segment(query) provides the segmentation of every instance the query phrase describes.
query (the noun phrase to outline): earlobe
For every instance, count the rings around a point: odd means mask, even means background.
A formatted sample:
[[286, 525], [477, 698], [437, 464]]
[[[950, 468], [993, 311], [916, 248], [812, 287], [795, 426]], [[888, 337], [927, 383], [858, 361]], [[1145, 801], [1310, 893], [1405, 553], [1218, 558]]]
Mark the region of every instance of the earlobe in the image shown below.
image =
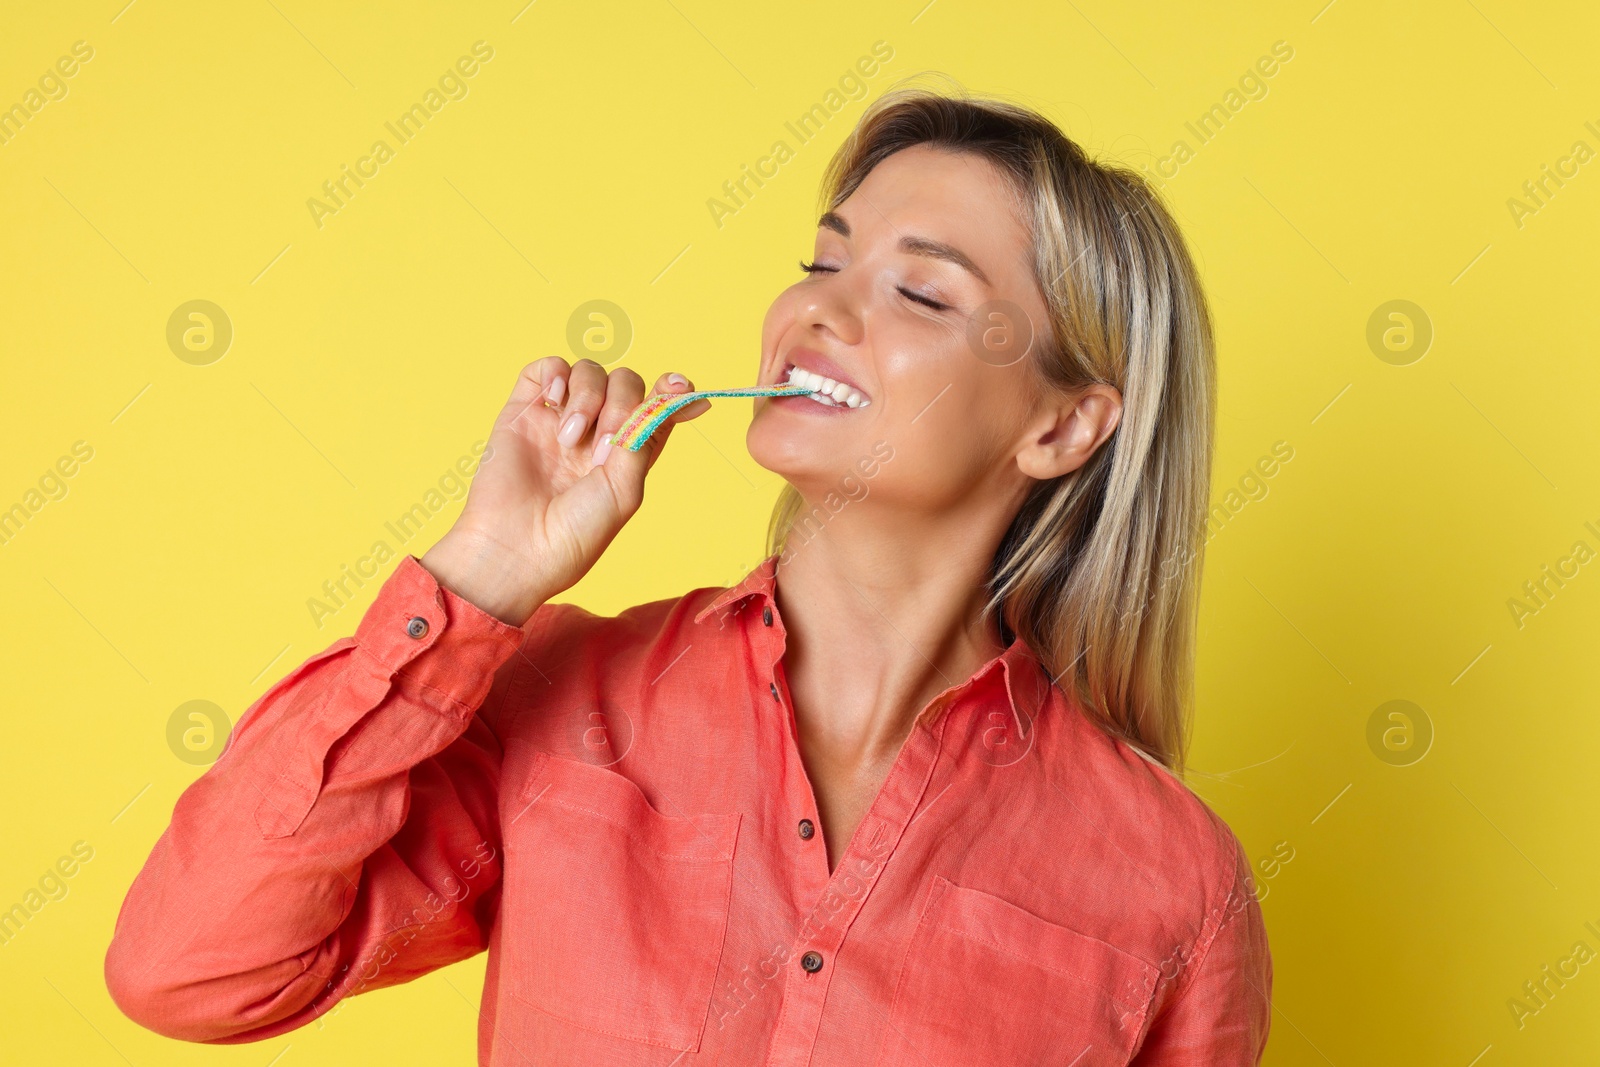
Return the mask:
[[1068, 400], [1048, 411], [1017, 456], [1018, 467], [1027, 476], [1040, 480], [1049, 480], [1083, 467], [1119, 425], [1122, 408], [1120, 393], [1112, 386], [1096, 384], [1089, 387], [1074, 400]]

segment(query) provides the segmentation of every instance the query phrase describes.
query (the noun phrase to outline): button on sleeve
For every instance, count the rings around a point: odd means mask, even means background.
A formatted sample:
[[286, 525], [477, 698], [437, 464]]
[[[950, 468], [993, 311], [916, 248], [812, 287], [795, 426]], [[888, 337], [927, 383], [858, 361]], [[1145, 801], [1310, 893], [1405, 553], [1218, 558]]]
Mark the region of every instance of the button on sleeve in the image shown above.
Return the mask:
[[[263, 790], [256, 818], [264, 836], [277, 837], [295, 833], [326, 784], [329, 751], [364, 719], [363, 733], [375, 739], [392, 733], [395, 750], [404, 754], [418, 743], [418, 725], [407, 721], [405, 709], [419, 705], [442, 716], [441, 729], [460, 730], [484, 699], [497, 668], [514, 654], [523, 631], [495, 618], [445, 588], [411, 555], [402, 559], [360, 621], [353, 638], [342, 639], [316, 660], [337, 650], [352, 649], [339, 672], [325, 680], [272, 782]], [[291, 686], [313, 660], [287, 677], [256, 705], [239, 727], [242, 733], [271, 704], [280, 687]]]
[[[411, 682], [440, 699], [442, 710], [467, 711], [480, 704], [489, 675], [520, 645], [524, 631], [494, 617], [438, 583], [434, 576], [412, 555], [404, 557], [358, 625], [354, 638], [357, 647], [373, 661], [381, 674], [404, 673]], [[437, 655], [428, 653], [442, 643]]]

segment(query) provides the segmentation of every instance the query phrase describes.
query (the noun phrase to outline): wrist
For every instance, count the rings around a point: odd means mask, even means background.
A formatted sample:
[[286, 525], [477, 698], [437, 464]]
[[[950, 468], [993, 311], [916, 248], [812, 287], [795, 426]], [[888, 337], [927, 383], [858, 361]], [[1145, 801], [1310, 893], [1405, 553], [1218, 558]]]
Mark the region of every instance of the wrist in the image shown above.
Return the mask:
[[441, 586], [495, 618], [510, 625], [521, 627], [548, 598], [529, 573], [526, 561], [516, 559], [500, 545], [449, 533], [418, 559]]

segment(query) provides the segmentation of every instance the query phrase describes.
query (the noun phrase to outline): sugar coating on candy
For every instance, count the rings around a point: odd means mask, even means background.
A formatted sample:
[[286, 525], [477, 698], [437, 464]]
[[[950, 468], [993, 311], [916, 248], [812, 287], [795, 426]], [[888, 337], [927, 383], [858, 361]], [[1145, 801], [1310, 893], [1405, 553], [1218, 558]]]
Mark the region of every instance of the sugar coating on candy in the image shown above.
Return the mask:
[[613, 443], [635, 452], [642, 448], [656, 429], [681, 408], [698, 399], [730, 397], [766, 397], [788, 395], [809, 395], [817, 390], [790, 382], [769, 386], [756, 386], [734, 389], [698, 391], [682, 394], [654, 394], [634, 411], [614, 435]]

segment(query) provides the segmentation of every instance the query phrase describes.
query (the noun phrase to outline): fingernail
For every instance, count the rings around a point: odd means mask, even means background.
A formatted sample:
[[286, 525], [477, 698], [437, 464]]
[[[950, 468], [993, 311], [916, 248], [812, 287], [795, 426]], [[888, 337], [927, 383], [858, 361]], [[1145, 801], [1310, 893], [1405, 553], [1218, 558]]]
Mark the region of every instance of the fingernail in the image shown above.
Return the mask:
[[565, 447], [571, 448], [575, 446], [583, 434], [585, 423], [585, 416], [580, 412], [575, 412], [564, 421], [558, 432], [557, 437], [558, 442]]
[[565, 394], [566, 384], [565, 379], [558, 377], [552, 381], [548, 389], [548, 399], [554, 404], [559, 405]]
[[603, 464], [613, 447], [612, 434], [605, 434], [595, 446], [592, 461], [592, 466], [598, 466]]
[[674, 387], [689, 387], [689, 382], [682, 374], [672, 373], [668, 375], [666, 380], [668, 384]]

